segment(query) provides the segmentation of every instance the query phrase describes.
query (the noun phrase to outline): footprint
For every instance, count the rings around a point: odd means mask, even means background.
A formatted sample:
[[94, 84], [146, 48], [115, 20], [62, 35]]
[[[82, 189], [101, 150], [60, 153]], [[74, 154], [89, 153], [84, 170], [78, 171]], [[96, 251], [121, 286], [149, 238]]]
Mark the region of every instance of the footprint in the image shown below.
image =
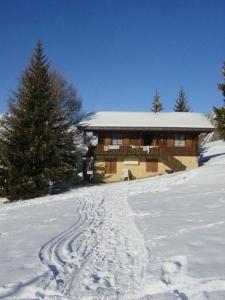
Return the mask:
[[170, 259], [172, 260], [163, 263], [161, 267], [161, 280], [168, 285], [169, 284], [171, 284], [174, 277], [175, 276], [176, 276], [187, 263], [187, 259], [186, 256], [177, 256], [172, 258]]

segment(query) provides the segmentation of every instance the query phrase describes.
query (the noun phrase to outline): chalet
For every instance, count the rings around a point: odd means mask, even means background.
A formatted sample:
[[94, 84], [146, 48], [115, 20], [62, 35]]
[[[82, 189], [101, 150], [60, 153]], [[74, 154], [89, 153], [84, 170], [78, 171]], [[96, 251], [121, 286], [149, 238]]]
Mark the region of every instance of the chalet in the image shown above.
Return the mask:
[[91, 131], [97, 138], [97, 145], [89, 148], [88, 155], [94, 157], [94, 180], [108, 182], [124, 180], [125, 176], [129, 179], [141, 178], [175, 172], [198, 167], [198, 156], [199, 134], [212, 132], [214, 128], [205, 116], [199, 113], [181, 112], [156, 113], [148, 112], [98, 112], [90, 115], [79, 123], [79, 127], [86, 133]]

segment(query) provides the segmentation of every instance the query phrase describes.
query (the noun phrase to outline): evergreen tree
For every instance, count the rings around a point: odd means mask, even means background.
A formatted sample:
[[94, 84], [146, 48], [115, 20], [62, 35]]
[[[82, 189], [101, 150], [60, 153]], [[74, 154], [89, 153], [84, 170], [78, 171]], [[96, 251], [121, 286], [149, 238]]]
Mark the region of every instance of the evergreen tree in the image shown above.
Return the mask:
[[[215, 120], [217, 124], [217, 128], [219, 133], [221, 137], [225, 140], [225, 103], [224, 101], [224, 105], [221, 107], [214, 107], [215, 116]], [[220, 83], [222, 84], [218, 84], [218, 88], [222, 91], [224, 98], [225, 96], [225, 83]], [[225, 63], [224, 61], [223, 70], [223, 74], [225, 80]], [[223, 100], [225, 101], [225, 99]]]
[[26, 199], [45, 195], [49, 193], [53, 184], [57, 181], [65, 182], [71, 179], [76, 173], [76, 148], [74, 144], [74, 131], [71, 130], [72, 120], [64, 108], [62, 99], [57, 95], [53, 80], [53, 77], [49, 69], [49, 64], [44, 54], [42, 45], [39, 41], [33, 55], [27, 68], [23, 73], [17, 90], [9, 104], [9, 113], [4, 122], [2, 134], [0, 138], [1, 147], [0, 152], [0, 179], [1, 193], [11, 200], [22, 199]]
[[163, 105], [162, 105], [160, 97], [157, 90], [156, 89], [156, 93], [153, 99], [152, 106], [152, 111], [156, 113], [162, 111], [163, 109]]
[[190, 106], [188, 104], [187, 98], [185, 92], [183, 88], [181, 88], [178, 93], [177, 99], [174, 107], [174, 111], [179, 112], [189, 112], [190, 110]]

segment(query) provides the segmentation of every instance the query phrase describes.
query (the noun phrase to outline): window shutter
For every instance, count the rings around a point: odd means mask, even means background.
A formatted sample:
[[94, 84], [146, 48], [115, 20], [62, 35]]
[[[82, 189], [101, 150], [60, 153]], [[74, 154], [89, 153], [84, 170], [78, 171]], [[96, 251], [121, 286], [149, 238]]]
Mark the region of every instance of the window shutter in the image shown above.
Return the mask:
[[126, 137], [124, 138], [123, 139], [123, 145], [125, 146], [129, 146], [129, 139], [130, 138]]
[[117, 172], [117, 168], [116, 164], [117, 162], [116, 161], [112, 161], [110, 162], [110, 166], [111, 168], [110, 173], [116, 173]]
[[105, 173], [110, 173], [110, 161], [105, 161]]
[[152, 171], [150, 169], [150, 162], [148, 161], [146, 161], [146, 171], [148, 172]]
[[117, 163], [116, 159], [112, 159], [110, 158], [106, 160], [105, 163], [105, 173], [112, 174], [112, 173], [116, 173], [117, 171]]
[[171, 138], [167, 138], [167, 147], [174, 147], [174, 142], [173, 138], [169, 137]]
[[111, 145], [111, 138], [109, 137], [105, 137], [104, 141], [104, 145]]
[[147, 160], [146, 161], [146, 171], [149, 172], [157, 172], [158, 170], [158, 162], [157, 160], [149, 159]]
[[193, 146], [193, 142], [191, 138], [187, 138], [186, 141], [186, 147], [192, 147]]

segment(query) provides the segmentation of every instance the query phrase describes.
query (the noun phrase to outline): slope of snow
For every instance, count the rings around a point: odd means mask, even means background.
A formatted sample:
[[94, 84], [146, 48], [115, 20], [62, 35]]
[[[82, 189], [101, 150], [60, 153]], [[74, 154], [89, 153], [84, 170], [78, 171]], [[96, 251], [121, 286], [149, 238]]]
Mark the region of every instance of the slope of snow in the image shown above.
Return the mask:
[[223, 142], [214, 142], [205, 146], [203, 155], [211, 157], [207, 164], [195, 170], [141, 180], [104, 185], [92, 186], [75, 189], [63, 194], [14, 203], [0, 205], [0, 299], [134, 299], [153, 299], [158, 300], [183, 299], [225, 299], [225, 162], [224, 158], [225, 146]]
[[82, 120], [79, 124], [79, 126], [84, 127], [133, 127], [168, 127], [183, 128], [181, 127], [190, 128], [202, 128], [213, 129], [214, 127], [204, 115], [199, 113], [185, 112], [161, 112], [157, 113], [151, 112], [98, 112], [90, 115]]
[[[201, 144], [204, 144], [219, 140], [220, 138], [219, 134], [217, 130], [216, 130], [212, 132], [211, 132], [204, 136], [204, 138], [202, 140]], [[208, 119], [211, 124], [216, 128], [217, 128], [217, 125], [215, 119], [215, 112], [213, 111], [211, 112], [207, 115], [207, 117]]]
[[217, 141], [211, 142], [204, 145], [201, 150], [202, 155], [201, 156], [201, 160], [204, 164], [204, 162], [209, 162], [206, 164], [211, 165], [218, 163], [216, 164], [224, 164], [225, 162], [225, 141], [219, 140]]
[[[176, 180], [176, 184], [171, 186], [167, 183], [165, 187], [159, 183], [158, 189], [153, 183], [152, 189], [144, 191], [146, 188], [141, 189], [141, 193], [134, 191], [129, 199], [129, 203], [134, 211], [136, 220], [139, 230], [143, 233], [146, 247], [148, 248], [152, 258], [149, 263], [149, 272], [154, 273], [147, 282], [145, 293], [155, 295], [155, 300], [161, 291], [175, 293], [181, 296], [181, 299], [212, 299], [213, 295], [216, 295], [216, 291], [221, 291], [225, 300], [225, 184], [225, 179], [224, 165], [213, 165], [187, 173], [172, 175]], [[160, 280], [160, 286], [155, 291], [155, 281], [156, 280], [158, 286]], [[165, 178], [161, 183], [165, 183]]]

